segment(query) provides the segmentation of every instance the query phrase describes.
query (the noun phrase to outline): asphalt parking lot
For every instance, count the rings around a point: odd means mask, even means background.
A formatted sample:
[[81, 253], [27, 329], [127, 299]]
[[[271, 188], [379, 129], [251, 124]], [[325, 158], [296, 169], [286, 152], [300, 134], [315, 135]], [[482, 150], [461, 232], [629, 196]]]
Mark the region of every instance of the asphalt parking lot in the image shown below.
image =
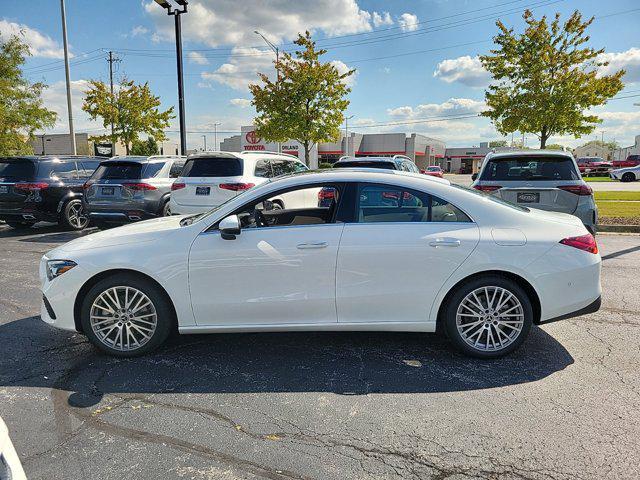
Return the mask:
[[127, 478], [200, 479], [412, 479], [640, 479], [640, 236], [601, 235], [598, 239], [603, 256], [603, 308], [595, 314], [534, 328], [524, 347], [509, 357], [493, 361], [472, 360], [454, 353], [441, 337], [423, 334], [356, 333], [235, 334], [180, 337], [156, 354], [142, 358], [121, 360], [100, 355], [81, 335], [53, 330], [39, 320], [38, 261], [44, 252], [79, 235], [47, 227], [36, 228], [24, 235], [0, 224], [0, 410], [30, 479], [118, 479]]

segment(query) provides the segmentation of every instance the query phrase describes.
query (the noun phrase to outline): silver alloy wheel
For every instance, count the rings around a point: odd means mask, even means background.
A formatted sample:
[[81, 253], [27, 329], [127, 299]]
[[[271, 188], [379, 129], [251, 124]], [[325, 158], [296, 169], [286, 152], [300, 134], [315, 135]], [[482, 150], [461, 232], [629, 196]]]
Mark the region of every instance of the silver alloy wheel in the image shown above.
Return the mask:
[[83, 206], [81, 202], [74, 202], [69, 206], [68, 213], [68, 221], [70, 225], [77, 229], [81, 229], [87, 226], [88, 220], [88, 216], [85, 214]]
[[105, 345], [110, 348], [121, 351], [133, 351], [143, 346], [152, 338], [157, 326], [157, 314], [155, 306], [148, 296], [138, 289], [128, 286], [118, 286], [109, 288], [96, 297], [91, 307], [90, 314], [90, 324], [94, 334]]
[[514, 342], [519, 336], [523, 329], [525, 319], [523, 306], [517, 297], [507, 289], [496, 286], [484, 286], [476, 289], [466, 295], [459, 305], [456, 314], [456, 324], [457, 330], [463, 340], [473, 348], [480, 351], [491, 352], [500, 351]]

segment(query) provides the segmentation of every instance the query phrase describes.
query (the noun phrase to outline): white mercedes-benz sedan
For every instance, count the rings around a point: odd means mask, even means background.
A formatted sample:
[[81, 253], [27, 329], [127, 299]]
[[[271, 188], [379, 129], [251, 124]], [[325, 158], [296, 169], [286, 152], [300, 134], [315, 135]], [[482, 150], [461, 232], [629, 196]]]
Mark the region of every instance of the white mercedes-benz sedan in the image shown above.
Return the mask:
[[[343, 169], [314, 173], [304, 173], [273, 180], [245, 192], [205, 214], [159, 218], [85, 236], [46, 253], [40, 267], [43, 297], [41, 319], [55, 327], [82, 332], [99, 348], [115, 356], [132, 356], [148, 353], [161, 345], [173, 331], [193, 333], [262, 331], [366, 330], [446, 333], [452, 344], [466, 354], [487, 358], [507, 354], [522, 344], [533, 324], [541, 324], [596, 311], [600, 305], [600, 258], [595, 240], [576, 216], [520, 207], [437, 178], [404, 172], [362, 169]], [[318, 207], [298, 209], [274, 208], [271, 198], [312, 188], [318, 198]]]

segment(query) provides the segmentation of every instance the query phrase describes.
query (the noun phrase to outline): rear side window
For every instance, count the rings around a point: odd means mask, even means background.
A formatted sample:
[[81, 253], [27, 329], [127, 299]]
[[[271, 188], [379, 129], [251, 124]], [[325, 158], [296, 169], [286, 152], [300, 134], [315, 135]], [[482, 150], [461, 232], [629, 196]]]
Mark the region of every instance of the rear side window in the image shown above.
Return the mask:
[[142, 178], [142, 164], [135, 162], [110, 162], [106, 163], [102, 163], [95, 172], [92, 178], [95, 179], [100, 179], [107, 180], [114, 179], [133, 180]]
[[264, 178], [268, 178], [272, 177], [271, 165], [269, 160], [260, 160], [256, 162], [254, 173], [255, 176]]
[[52, 161], [40, 162], [38, 169], [38, 178], [67, 179], [78, 179], [78, 173], [75, 161], [57, 161]]
[[490, 159], [482, 174], [481, 180], [490, 181], [542, 181], [565, 180], [580, 180], [580, 175], [576, 170], [572, 159], [566, 157], [548, 156], [550, 157], [538, 156], [519, 157], [500, 159]]
[[7, 159], [0, 158], [0, 179], [9, 180], [29, 180], [33, 178], [35, 173], [35, 167], [32, 161], [22, 160]]
[[273, 172], [273, 176], [275, 177], [283, 175], [288, 175], [308, 170], [305, 166], [298, 162], [294, 161], [286, 160], [282, 160], [272, 159], [271, 161]]
[[176, 160], [172, 165], [170, 169], [169, 176], [171, 178], [177, 178], [180, 176], [183, 169], [185, 165], [185, 161], [183, 160]]
[[243, 160], [231, 157], [227, 158], [213, 157], [209, 158], [205, 157], [199, 157], [187, 160], [182, 175], [184, 177], [223, 177], [242, 176], [243, 172]]
[[396, 165], [392, 162], [359, 161], [351, 162], [349, 161], [342, 162], [338, 162], [334, 164], [334, 168], [373, 168], [384, 169], [397, 170]]
[[152, 178], [156, 177], [165, 165], [165, 162], [151, 162], [153, 163], [148, 163], [144, 169], [144, 178]]

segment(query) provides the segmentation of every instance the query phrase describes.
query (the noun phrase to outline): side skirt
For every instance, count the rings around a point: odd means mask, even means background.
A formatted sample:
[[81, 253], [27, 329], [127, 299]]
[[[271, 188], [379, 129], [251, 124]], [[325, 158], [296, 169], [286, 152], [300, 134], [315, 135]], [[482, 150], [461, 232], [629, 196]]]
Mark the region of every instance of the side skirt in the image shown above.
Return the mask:
[[224, 325], [188, 326], [179, 327], [179, 334], [191, 334], [225, 332], [231, 333], [236, 332], [280, 332], [303, 331], [379, 331], [402, 332], [436, 332], [436, 322], [379, 322], [377, 323], [340, 323], [318, 324], [274, 324]]

